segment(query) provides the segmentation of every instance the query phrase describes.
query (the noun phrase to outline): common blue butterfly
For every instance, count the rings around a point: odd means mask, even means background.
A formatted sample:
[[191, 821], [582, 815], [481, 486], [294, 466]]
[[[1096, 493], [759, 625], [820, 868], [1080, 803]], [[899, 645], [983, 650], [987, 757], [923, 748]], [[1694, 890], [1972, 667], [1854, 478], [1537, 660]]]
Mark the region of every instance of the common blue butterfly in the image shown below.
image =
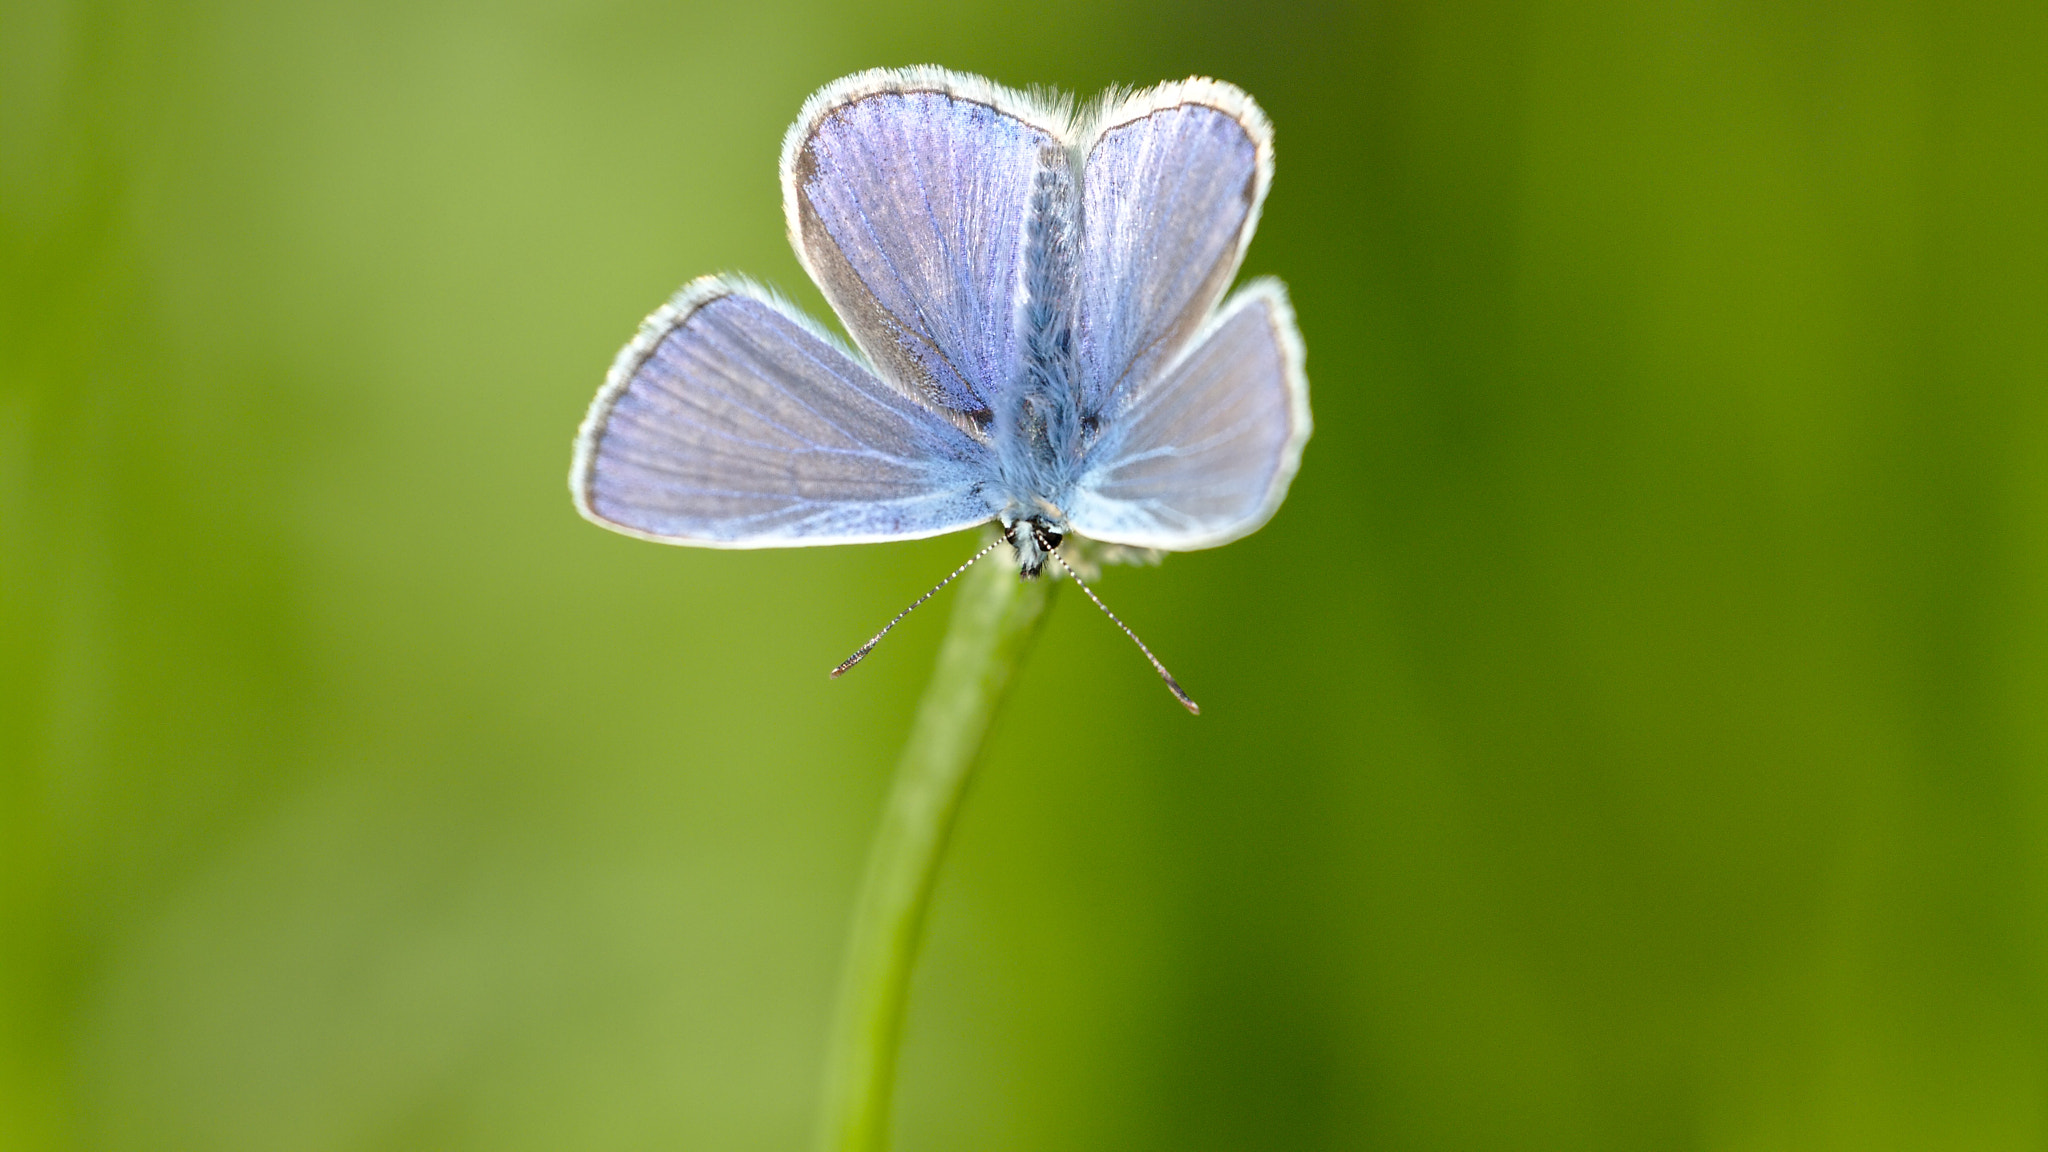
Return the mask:
[[[1270, 122], [1244, 91], [1203, 77], [1102, 98], [1078, 113], [1066, 101], [1005, 89], [979, 77], [929, 67], [862, 72], [828, 85], [808, 100], [783, 141], [781, 172], [786, 223], [794, 249], [854, 340], [852, 347], [753, 281], [725, 274], [693, 280], [647, 320], [615, 361], [579, 432], [570, 483], [578, 511], [602, 527], [658, 542], [722, 548], [805, 546], [927, 538], [995, 520], [1026, 578], [1036, 577], [1067, 536], [1171, 552], [1225, 544], [1262, 526], [1283, 500], [1311, 429], [1303, 346], [1283, 286], [1262, 277], [1224, 298], [1259, 219], [1273, 169]], [[1179, 700], [1194, 704], [1153, 658]]]

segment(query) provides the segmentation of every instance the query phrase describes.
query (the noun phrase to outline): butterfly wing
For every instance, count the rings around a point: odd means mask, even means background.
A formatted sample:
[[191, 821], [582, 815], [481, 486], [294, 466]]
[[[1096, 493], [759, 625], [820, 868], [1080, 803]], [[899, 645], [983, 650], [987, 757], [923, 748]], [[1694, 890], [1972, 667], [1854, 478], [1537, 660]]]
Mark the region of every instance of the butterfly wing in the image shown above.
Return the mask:
[[987, 473], [986, 448], [941, 414], [881, 382], [836, 342], [767, 292], [734, 277], [705, 277], [687, 286], [643, 324], [639, 336], [622, 351], [580, 430], [569, 485], [584, 517], [625, 534], [671, 543], [734, 548], [816, 545], [908, 539], [943, 534], [990, 519], [991, 509], [978, 490]]
[[1085, 384], [1082, 407], [1091, 414], [1111, 419], [1137, 388], [1172, 361], [1207, 318], [1236, 273], [1270, 184], [1272, 168], [1271, 126], [1261, 110], [1243, 91], [1222, 82], [1196, 78], [1137, 93], [1099, 112], [1092, 138], [1084, 143], [1083, 212], [1079, 346]]
[[1135, 396], [1123, 417], [1108, 426], [1090, 452], [1067, 510], [1071, 526], [1082, 535], [1107, 542], [1177, 551], [1220, 545], [1248, 534], [1268, 520], [1284, 498], [1311, 427], [1302, 345], [1283, 287], [1276, 281], [1262, 278], [1235, 294], [1198, 334], [1184, 356]]
[[840, 80], [812, 97], [785, 140], [782, 166], [785, 212], [793, 246], [858, 344], [889, 382], [960, 415], [964, 425], [977, 430], [987, 424], [995, 396], [1014, 372], [1025, 231], [1033, 180], [1043, 163], [1064, 163], [1064, 116], [979, 78], [924, 67], [902, 71], [876, 70]]

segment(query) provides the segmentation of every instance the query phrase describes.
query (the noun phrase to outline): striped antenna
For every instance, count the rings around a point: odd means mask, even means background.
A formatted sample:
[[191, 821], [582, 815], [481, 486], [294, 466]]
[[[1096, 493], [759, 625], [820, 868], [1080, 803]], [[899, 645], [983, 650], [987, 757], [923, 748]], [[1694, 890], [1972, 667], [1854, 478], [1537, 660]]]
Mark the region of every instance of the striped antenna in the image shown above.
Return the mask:
[[1040, 533], [1040, 542], [1088, 597], [1142, 652], [1179, 702], [1192, 714], [1200, 715], [1199, 705], [1189, 697], [1176, 680], [1137, 635], [1103, 603], [1059, 552], [1047, 543]]
[[902, 611], [849, 657], [830, 672], [832, 678], [838, 678], [866, 657], [877, 645], [900, 621], [963, 573], [976, 562], [987, 555], [1004, 541], [999, 537], [981, 550]]

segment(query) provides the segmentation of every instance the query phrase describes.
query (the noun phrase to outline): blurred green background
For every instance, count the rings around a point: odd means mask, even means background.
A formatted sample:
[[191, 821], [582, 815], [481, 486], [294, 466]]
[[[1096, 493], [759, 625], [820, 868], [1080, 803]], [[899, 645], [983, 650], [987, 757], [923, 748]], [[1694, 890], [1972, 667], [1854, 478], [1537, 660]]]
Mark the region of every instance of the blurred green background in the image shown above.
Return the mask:
[[789, 1149], [806, 1147], [838, 954], [866, 837], [946, 618], [922, 613], [843, 683], [822, 673], [969, 550], [969, 538], [775, 554], [666, 549], [602, 532], [574, 516], [563, 484], [573, 431], [615, 350], [676, 285], [704, 271], [745, 269], [824, 311], [784, 242], [775, 167], [781, 133], [811, 89], [854, 69], [923, 62], [1079, 91], [1209, 73], [1246, 86], [1278, 124], [1278, 179], [1245, 271], [1287, 280], [1306, 336], [1318, 432], [1278, 519], [1238, 545], [1106, 575], [1103, 591], [1206, 706], [1192, 721], [1084, 601], [1064, 598], [1002, 721], [945, 873], [909, 1017], [897, 1132], [903, 1149], [2042, 1149], [2048, 1124], [2048, 6], [1740, 3], [1245, 5], [682, 3], [8, 4], [0, 21], [0, 1147], [11, 1149]]

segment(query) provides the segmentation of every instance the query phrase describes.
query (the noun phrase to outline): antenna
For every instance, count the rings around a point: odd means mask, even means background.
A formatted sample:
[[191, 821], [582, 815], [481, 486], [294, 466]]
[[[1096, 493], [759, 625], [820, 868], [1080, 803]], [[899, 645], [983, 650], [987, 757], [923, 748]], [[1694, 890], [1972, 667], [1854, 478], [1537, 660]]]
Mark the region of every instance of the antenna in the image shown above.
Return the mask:
[[[1108, 608], [1057, 550], [1046, 544], [1046, 549], [1095, 605], [1135, 643], [1181, 704], [1192, 714], [1200, 715], [1199, 705], [1189, 697], [1176, 680], [1137, 635]], [[1039, 533], [1040, 544], [1045, 545], [1045, 538]], [[1034, 534], [1038, 534], [1034, 525]]]
[[900, 621], [963, 573], [978, 560], [986, 556], [1004, 541], [1000, 536], [981, 550], [902, 611], [856, 651], [829, 673], [832, 678], [838, 678], [866, 657], [877, 645]]

